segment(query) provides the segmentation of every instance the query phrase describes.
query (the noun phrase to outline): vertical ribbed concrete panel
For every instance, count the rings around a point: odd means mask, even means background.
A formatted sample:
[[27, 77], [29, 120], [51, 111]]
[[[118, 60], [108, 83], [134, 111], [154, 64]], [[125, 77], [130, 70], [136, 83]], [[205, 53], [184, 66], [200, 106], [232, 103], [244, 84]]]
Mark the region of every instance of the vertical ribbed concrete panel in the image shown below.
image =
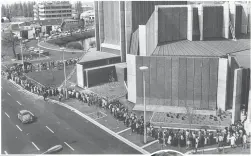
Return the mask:
[[143, 64], [143, 57], [139, 56], [136, 56], [136, 83], [137, 87], [135, 88], [137, 88], [136, 92], [137, 98], [137, 104], [143, 104], [143, 74], [141, 70], [139, 69]]
[[[145, 77], [146, 85], [145, 83], [146, 90], [145, 94], [146, 92], [146, 105], [152, 104], [150, 102], [150, 97], [149, 99], [150, 95], [150, 89], [151, 91], [150, 84], [150, 70], [147, 70], [145, 73]], [[150, 61], [151, 57], [143, 57], [143, 66], [148, 66], [146, 67], [150, 68]]]
[[216, 109], [217, 95], [218, 78], [218, 63], [219, 59], [217, 58], [210, 58], [209, 60], [210, 68], [209, 74], [210, 72], [209, 79], [209, 108], [212, 109]]
[[135, 60], [136, 56], [134, 55], [132, 55], [128, 54], [127, 57], [127, 71], [128, 87], [128, 100], [131, 102], [136, 103], [136, 86], [137, 88], [136, 83], [136, 58]]
[[187, 106], [192, 107], [193, 107], [194, 93], [194, 58], [187, 58], [187, 68], [186, 72], [187, 76], [187, 81], [186, 79], [187, 83], [186, 82], [187, 86], [186, 88], [188, 89], [186, 90], [187, 92]]
[[179, 58], [177, 57], [173, 57], [172, 60], [172, 80], [171, 78], [172, 84], [172, 105], [174, 106], [178, 106], [179, 101], [178, 100], [178, 84], [179, 68]]
[[228, 39], [229, 39], [229, 30], [230, 32], [229, 27], [229, 4], [227, 3], [226, 2], [223, 6], [223, 18], [224, 16], [223, 20], [223, 24], [222, 37]]
[[233, 106], [232, 119], [232, 123], [236, 122], [234, 121], [240, 120], [241, 111], [240, 109], [242, 102], [241, 104], [242, 92], [242, 79], [243, 69], [239, 68], [241, 69], [236, 69], [234, 75], [234, 81], [233, 98]]
[[187, 9], [187, 40], [188, 40], [192, 41], [193, 39], [193, 10], [192, 6], [188, 6]]
[[172, 34], [172, 39], [173, 41], [178, 40], [179, 40], [179, 28], [180, 30], [179, 25], [180, 20], [179, 22], [179, 16], [180, 12], [179, 8], [173, 8], [172, 11], [172, 30], [170, 31], [174, 32]]
[[152, 57], [150, 61], [151, 66], [150, 66], [149, 70], [150, 69], [150, 95], [151, 98], [150, 103], [154, 105], [159, 103], [157, 103], [158, 101], [158, 97], [157, 99], [158, 95], [157, 96], [158, 92], [157, 89], [158, 91], [158, 89], [156, 85], [157, 83], [157, 59], [156, 57]]
[[169, 106], [173, 104], [171, 103], [172, 101], [172, 62], [171, 57], [165, 57], [165, 105], [169, 105]]
[[203, 29], [204, 31], [203, 20], [203, 15], [204, 17], [203, 12], [203, 5], [199, 5], [201, 6], [198, 6], [198, 10], [199, 22], [200, 38], [200, 40], [204, 40], [204, 36], [203, 31], [204, 33]]
[[188, 23], [187, 25], [188, 21], [188, 11], [187, 7], [180, 7], [179, 12], [179, 40], [182, 40], [187, 39], [187, 33], [188, 27], [187, 28]]
[[178, 92], [179, 106], [181, 107], [185, 107], [186, 105], [186, 101], [187, 97], [186, 93], [187, 87], [186, 89], [187, 85], [187, 74], [186, 69], [187, 71], [187, 65], [186, 67], [187, 62], [186, 58], [179, 58], [179, 71], [178, 82], [179, 80], [178, 85]]
[[193, 34], [192, 32], [193, 38], [193, 40], [200, 40], [200, 25], [199, 20], [198, 7], [193, 7], [193, 29], [192, 27], [193, 31]]
[[227, 94], [227, 83], [228, 79], [227, 81], [228, 69], [228, 60], [224, 58], [219, 58], [218, 75], [218, 79], [217, 96], [217, 106], [218, 110], [220, 108], [225, 111], [226, 110]]
[[201, 108], [206, 109], [210, 108], [209, 107], [209, 101], [208, 97], [209, 91], [209, 81], [210, 75], [209, 70], [210, 72], [209, 66], [210, 68], [209, 62], [209, 58], [203, 58], [203, 62], [202, 65], [203, 63], [202, 72], [202, 97]]
[[103, 1], [98, 1], [98, 5], [99, 15], [99, 31], [100, 45], [104, 42], [104, 14], [103, 5]]
[[249, 11], [250, 9], [247, 4], [242, 4], [243, 10], [242, 8], [242, 13], [241, 22], [242, 20], [241, 25], [241, 33], [247, 34], [248, 32], [249, 27], [248, 29], [248, 27], [249, 23], [248, 25], [249, 17]]
[[98, 52], [100, 49], [100, 44], [99, 29], [99, 17], [100, 19], [99, 15], [99, 11], [98, 4], [100, 2], [96, 1], [94, 3], [95, 17], [95, 32], [96, 46]]
[[242, 13], [243, 7], [241, 5], [237, 5], [236, 8], [236, 22], [235, 20], [236, 24], [236, 28], [235, 32], [236, 30], [235, 34], [236, 32], [236, 37], [240, 36], [241, 35], [241, 31], [242, 27], [241, 29], [242, 25]]
[[125, 62], [126, 60], [126, 46], [125, 31], [125, 4], [124, 4], [125, 2], [123, 1], [121, 1], [119, 2], [120, 6], [120, 45], [121, 51], [120, 49], [121, 62]]
[[247, 69], [243, 69], [243, 77], [242, 82], [243, 80], [242, 89], [243, 87], [242, 92], [243, 95], [242, 98], [243, 96], [242, 100], [242, 104], [245, 104], [247, 107], [248, 101], [249, 92], [250, 86], [250, 70], [249, 68]]
[[196, 58], [194, 61], [194, 65], [195, 69], [194, 74], [194, 105], [196, 108], [200, 108], [201, 107], [202, 85], [201, 86], [202, 80], [202, 58]]
[[132, 29], [132, 1], [125, 1], [125, 32], [126, 36], [125, 34], [126, 42], [126, 53], [129, 54], [130, 48], [130, 44], [132, 43], [130, 43], [132, 32], [133, 34]]
[[[236, 18], [235, 14], [236, 16], [236, 5], [234, 3], [230, 3], [229, 7], [230, 9], [230, 18], [232, 26], [234, 29], [235, 31], [235, 26], [236, 22], [235, 24]], [[231, 34], [231, 39], [232, 37], [232, 32]]]
[[157, 89], [158, 93], [157, 92], [158, 97], [156, 97], [160, 100], [157, 102], [161, 105], [164, 105], [165, 101], [165, 85], [164, 87], [165, 83], [165, 58], [163, 57], [157, 57], [157, 85], [158, 91]]

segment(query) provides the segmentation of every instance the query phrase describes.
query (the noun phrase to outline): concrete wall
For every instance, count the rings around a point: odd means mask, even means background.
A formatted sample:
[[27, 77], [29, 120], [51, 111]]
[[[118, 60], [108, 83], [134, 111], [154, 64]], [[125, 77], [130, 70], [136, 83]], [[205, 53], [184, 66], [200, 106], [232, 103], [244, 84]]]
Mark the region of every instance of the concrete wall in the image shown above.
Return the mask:
[[[138, 68], [141, 66], [148, 66], [149, 70], [145, 72], [146, 88], [146, 103], [150, 105], [157, 105], [176, 106], [183, 107], [187, 105], [192, 106], [203, 109], [216, 109], [218, 78], [218, 58], [204, 58], [170, 57], [162, 57], [136, 56], [136, 86], [137, 104], [143, 104], [143, 81], [143, 76], [142, 72]], [[128, 86], [130, 83], [128, 80]]]
[[222, 37], [223, 20], [224, 18], [223, 10], [223, 6], [204, 6], [203, 9], [203, 30], [204, 38], [217, 37]]
[[96, 47], [99, 52], [100, 49], [100, 44], [99, 29], [99, 14], [98, 10], [99, 12], [98, 7], [98, 1], [95, 1], [94, 4], [95, 18], [96, 16], [95, 21], [95, 35], [96, 43]]
[[227, 92], [228, 90], [227, 97], [227, 104], [226, 108], [229, 109], [231, 109], [233, 105], [233, 96], [234, 80], [234, 76], [235, 70], [239, 68], [239, 66], [236, 60], [233, 56], [229, 56], [228, 59], [228, 79], [227, 77], [228, 81], [228, 84], [227, 89], [228, 87]]
[[84, 87], [84, 80], [83, 69], [83, 65], [77, 64], [77, 66], [76, 64], [77, 68], [76, 71], [77, 69], [76, 75], [77, 73], [77, 85], [82, 88]]
[[187, 16], [188, 11], [187, 7], [159, 7], [158, 12], [158, 43], [162, 43], [164, 42], [182, 40], [187, 39], [187, 20], [188, 14]]
[[193, 40], [199, 40], [200, 39], [200, 35], [199, 22], [198, 8], [196, 7], [194, 7], [193, 10]]
[[115, 65], [109, 65], [107, 66], [101, 66], [101, 67], [86, 69], [88, 70], [87, 74], [88, 80], [88, 87], [91, 87], [105, 83], [111, 82], [110, 81], [110, 75], [112, 74], [113, 77], [115, 81], [117, 81], [117, 77]]
[[236, 69], [234, 73], [234, 78], [233, 99], [233, 107], [232, 111], [233, 109], [232, 116], [232, 123], [233, 123], [238, 120], [240, 120], [241, 110], [240, 110], [242, 99], [242, 81], [243, 69], [239, 68], [240, 69]]
[[227, 89], [228, 73], [229, 68], [228, 65], [228, 60], [225, 58], [219, 58], [218, 74], [218, 78], [217, 95], [217, 106], [218, 110], [219, 108], [225, 111], [227, 108]]
[[104, 42], [107, 43], [111, 44], [120, 45], [120, 6], [118, 1], [108, 2], [110, 1], [103, 1], [103, 5], [104, 19]]
[[127, 54], [127, 78], [128, 84], [127, 82], [128, 86], [128, 100], [131, 102], [136, 103], [136, 56], [134, 55]]

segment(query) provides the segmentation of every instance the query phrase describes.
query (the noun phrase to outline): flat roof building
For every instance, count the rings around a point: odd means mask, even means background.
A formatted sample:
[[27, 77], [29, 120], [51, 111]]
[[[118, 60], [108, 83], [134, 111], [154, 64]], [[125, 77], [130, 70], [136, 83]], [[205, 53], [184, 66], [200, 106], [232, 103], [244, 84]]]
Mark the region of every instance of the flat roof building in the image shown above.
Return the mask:
[[38, 20], [53, 19], [64, 19], [71, 18], [72, 16], [72, 4], [67, 1], [46, 1], [44, 2], [40, 2], [36, 4], [33, 6], [34, 16], [34, 20]]

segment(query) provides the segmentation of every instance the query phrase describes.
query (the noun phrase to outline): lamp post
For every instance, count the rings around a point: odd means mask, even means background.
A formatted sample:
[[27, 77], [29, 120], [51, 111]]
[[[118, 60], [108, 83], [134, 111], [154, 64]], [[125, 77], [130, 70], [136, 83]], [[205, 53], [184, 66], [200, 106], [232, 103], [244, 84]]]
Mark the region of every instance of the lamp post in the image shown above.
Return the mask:
[[66, 77], [65, 64], [64, 54], [65, 48], [63, 47], [59, 49], [63, 51], [63, 58], [64, 70], [65, 84], [65, 88], [66, 86]]
[[36, 37], [37, 41], [38, 40], [37, 44], [39, 53], [39, 57], [40, 59], [40, 54], [39, 41], [39, 37]]
[[22, 58], [22, 62], [23, 66], [22, 67], [24, 72], [24, 64], [23, 53], [22, 48], [23, 50], [22, 41], [22, 37], [14, 35], [16, 36], [14, 37], [17, 37], [20, 41], [20, 46]]
[[143, 94], [144, 104], [144, 143], [148, 142], [147, 141], [146, 132], [146, 108], [145, 93], [145, 73], [148, 69], [148, 67], [146, 66], [142, 66], [138, 68], [143, 72], [143, 88], [144, 96]]

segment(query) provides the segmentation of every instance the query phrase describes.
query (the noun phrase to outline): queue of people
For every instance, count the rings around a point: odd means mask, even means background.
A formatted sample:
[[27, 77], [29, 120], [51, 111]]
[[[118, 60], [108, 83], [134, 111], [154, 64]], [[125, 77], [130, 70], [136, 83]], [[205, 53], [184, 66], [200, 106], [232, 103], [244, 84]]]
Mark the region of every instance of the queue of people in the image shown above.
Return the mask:
[[[196, 153], [198, 148], [203, 148], [206, 146], [217, 144], [219, 149], [229, 145], [233, 148], [237, 146], [242, 146], [244, 149], [247, 148], [247, 135], [242, 122], [238, 120], [236, 123], [229, 126], [222, 130], [213, 131], [209, 131], [206, 129], [202, 130], [190, 130], [178, 129], [156, 128], [148, 122], [146, 132], [147, 130], [147, 135], [158, 140], [161, 147], [167, 146], [184, 147], [187, 149], [194, 149]], [[132, 133], [136, 133], [142, 135], [144, 134], [144, 120], [143, 116], [137, 117], [136, 113], [129, 112], [128, 108], [117, 100], [109, 100], [108, 98], [99, 96], [100, 95], [90, 92], [80, 92], [73, 89], [69, 89], [49, 88], [35, 83], [27, 79], [22, 73], [22, 69], [20, 69], [20, 66], [15, 66], [6, 71], [7, 73], [7, 79], [11, 79], [18, 84], [27, 90], [36, 94], [44, 97], [44, 101], [49, 96], [58, 96], [60, 102], [64, 97], [65, 99], [72, 98], [77, 99], [82, 102], [88, 104], [88, 106], [95, 106], [103, 109], [110, 112], [118, 121], [122, 121], [126, 126], [131, 128]]]

